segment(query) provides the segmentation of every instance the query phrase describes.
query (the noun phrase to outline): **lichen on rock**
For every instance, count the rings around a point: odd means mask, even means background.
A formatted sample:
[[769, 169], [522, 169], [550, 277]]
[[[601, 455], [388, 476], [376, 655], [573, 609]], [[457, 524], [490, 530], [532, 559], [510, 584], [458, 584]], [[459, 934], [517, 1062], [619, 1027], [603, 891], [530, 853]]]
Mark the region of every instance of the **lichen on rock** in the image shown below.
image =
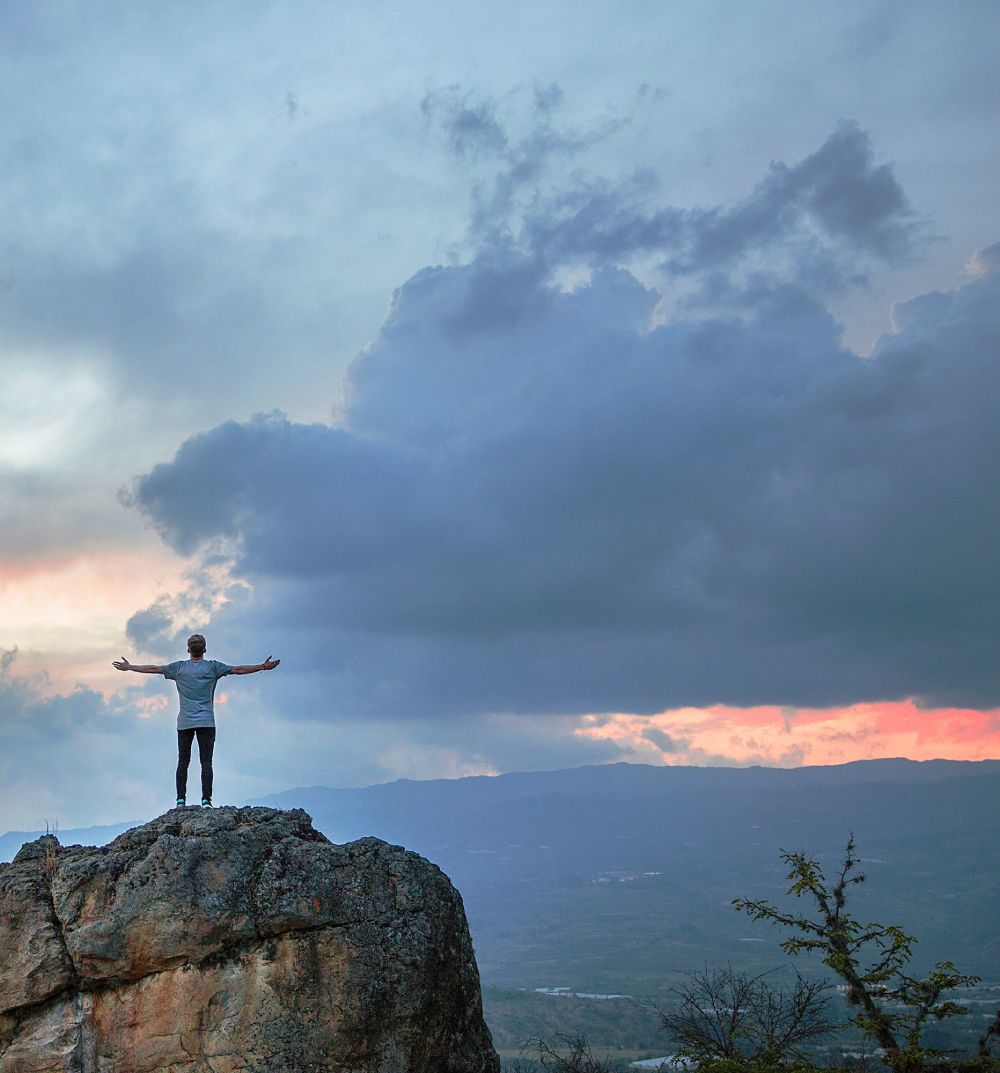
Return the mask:
[[305, 1073], [493, 1073], [500, 1067], [482, 1016], [478, 974], [460, 895], [440, 869], [417, 855], [373, 838], [336, 846], [315, 830], [305, 812], [255, 808], [173, 811], [100, 847], [62, 847], [50, 836], [24, 846], [11, 865], [0, 865], [0, 1073]]

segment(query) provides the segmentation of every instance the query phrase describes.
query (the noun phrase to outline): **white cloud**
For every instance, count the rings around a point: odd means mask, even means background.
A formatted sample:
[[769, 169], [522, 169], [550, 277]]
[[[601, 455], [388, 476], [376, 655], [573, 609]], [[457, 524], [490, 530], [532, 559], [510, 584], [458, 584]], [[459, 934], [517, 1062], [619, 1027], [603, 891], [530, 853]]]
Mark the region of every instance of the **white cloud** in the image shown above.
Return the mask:
[[5, 378], [4, 394], [0, 399], [0, 467], [7, 469], [51, 468], [70, 461], [81, 421], [86, 421], [97, 404], [102, 401], [103, 384], [91, 371], [79, 367], [68, 374], [53, 376], [53, 370], [32, 355], [17, 355], [11, 359], [0, 355], [0, 361], [9, 362], [12, 368]]

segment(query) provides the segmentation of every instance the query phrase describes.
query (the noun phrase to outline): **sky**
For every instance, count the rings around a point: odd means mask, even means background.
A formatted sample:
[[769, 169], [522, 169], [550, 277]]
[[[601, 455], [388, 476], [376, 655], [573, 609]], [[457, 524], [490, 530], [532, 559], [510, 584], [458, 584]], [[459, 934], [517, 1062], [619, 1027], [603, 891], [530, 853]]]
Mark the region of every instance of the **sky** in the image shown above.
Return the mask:
[[176, 694], [163, 678], [116, 673], [113, 658], [161, 664], [181, 657], [190, 631], [208, 635], [208, 656], [239, 664], [280, 657], [278, 671], [222, 681], [218, 697], [217, 798], [232, 803], [301, 785], [341, 786], [611, 762], [799, 766], [881, 757], [980, 759], [1000, 757], [1000, 564], [994, 548], [1000, 515], [1000, 239], [998, 9], [994, 2], [806, 4], [792, 2], [470, 3], [60, 3], [0, 6], [0, 194], [0, 830], [106, 823], [158, 814], [171, 804]]

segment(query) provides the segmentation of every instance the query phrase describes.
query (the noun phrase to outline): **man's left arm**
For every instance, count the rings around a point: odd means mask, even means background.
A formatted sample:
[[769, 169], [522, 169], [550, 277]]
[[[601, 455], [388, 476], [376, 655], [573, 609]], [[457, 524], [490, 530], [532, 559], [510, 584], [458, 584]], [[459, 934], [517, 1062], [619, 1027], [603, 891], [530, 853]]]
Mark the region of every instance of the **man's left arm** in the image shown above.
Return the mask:
[[244, 665], [234, 666], [229, 673], [235, 675], [243, 675], [272, 670], [276, 668], [280, 663], [280, 659], [273, 659], [269, 655], [266, 660], [259, 664], [253, 665]]

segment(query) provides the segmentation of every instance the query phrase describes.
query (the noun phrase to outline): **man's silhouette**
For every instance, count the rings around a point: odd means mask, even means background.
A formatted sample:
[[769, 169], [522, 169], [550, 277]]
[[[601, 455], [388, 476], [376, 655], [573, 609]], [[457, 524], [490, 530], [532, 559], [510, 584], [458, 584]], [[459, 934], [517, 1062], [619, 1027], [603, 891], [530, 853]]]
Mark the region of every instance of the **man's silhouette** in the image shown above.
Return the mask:
[[177, 807], [186, 805], [186, 786], [193, 739], [197, 734], [201, 767], [202, 807], [212, 808], [213, 774], [212, 763], [215, 743], [214, 692], [219, 679], [229, 674], [244, 675], [276, 668], [280, 662], [269, 657], [260, 664], [233, 666], [214, 660], [205, 660], [206, 642], [202, 634], [193, 634], [187, 641], [189, 659], [164, 665], [133, 665], [125, 657], [112, 663], [117, 670], [160, 675], [176, 683], [180, 703], [177, 721], [178, 745], [178, 762], [176, 774]]

